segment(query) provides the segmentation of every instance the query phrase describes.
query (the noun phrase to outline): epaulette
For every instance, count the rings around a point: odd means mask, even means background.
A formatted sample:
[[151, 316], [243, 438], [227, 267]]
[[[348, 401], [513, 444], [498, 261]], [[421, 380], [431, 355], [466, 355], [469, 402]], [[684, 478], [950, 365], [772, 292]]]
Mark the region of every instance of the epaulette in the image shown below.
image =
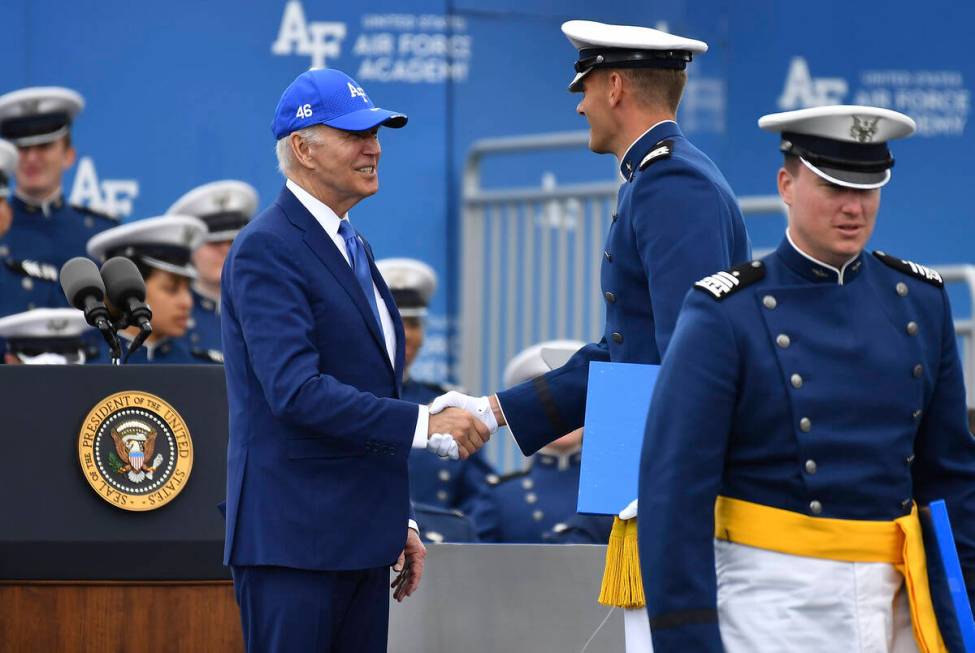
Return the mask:
[[765, 274], [764, 262], [756, 260], [708, 276], [695, 283], [693, 288], [709, 293], [716, 301], [720, 301], [734, 293], [764, 278]]
[[669, 158], [672, 154], [673, 144], [673, 140], [664, 140], [657, 143], [653, 148], [641, 161], [637, 170], [643, 170], [656, 161]]
[[209, 363], [223, 364], [224, 360], [223, 353], [218, 350], [210, 349], [193, 349], [191, 353], [196, 358]]
[[113, 222], [119, 222], [119, 218], [111, 215], [91, 208], [87, 206], [70, 204], [71, 208], [72, 208], [80, 213], [104, 219]]
[[57, 265], [30, 260], [6, 259], [4, 262], [9, 269], [18, 274], [26, 276], [53, 282], [58, 282], [59, 277]]
[[874, 251], [873, 255], [879, 260], [890, 267], [903, 273], [935, 286], [943, 289], [944, 283], [942, 276], [934, 269], [892, 256], [882, 251]]
[[520, 471], [511, 472], [500, 476], [494, 475], [488, 475], [487, 481], [489, 485], [495, 486], [500, 485], [508, 481], [522, 477], [528, 474], [530, 470], [518, 470]]

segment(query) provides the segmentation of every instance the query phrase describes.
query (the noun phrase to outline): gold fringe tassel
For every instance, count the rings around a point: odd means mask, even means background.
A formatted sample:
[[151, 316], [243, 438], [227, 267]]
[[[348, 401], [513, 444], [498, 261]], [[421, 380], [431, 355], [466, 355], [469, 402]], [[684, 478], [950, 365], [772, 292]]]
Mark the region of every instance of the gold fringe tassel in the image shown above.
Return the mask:
[[637, 539], [637, 519], [624, 520], [615, 517], [608, 545], [604, 572], [598, 602], [604, 605], [629, 609], [645, 607], [646, 605], [639, 562]]

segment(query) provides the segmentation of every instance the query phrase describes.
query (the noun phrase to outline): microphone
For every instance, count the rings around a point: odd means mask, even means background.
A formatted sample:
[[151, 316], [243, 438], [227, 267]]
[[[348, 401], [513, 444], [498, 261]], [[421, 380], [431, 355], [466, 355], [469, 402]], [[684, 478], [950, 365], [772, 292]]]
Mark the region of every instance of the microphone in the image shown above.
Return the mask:
[[152, 333], [151, 323], [152, 314], [145, 302], [146, 292], [145, 283], [137, 267], [130, 259], [123, 257], [113, 257], [103, 264], [101, 270], [101, 278], [107, 291], [109, 302], [116, 308], [122, 312], [121, 327], [130, 326], [139, 326], [140, 332], [133, 340], [125, 356], [126, 361], [143, 343]]
[[121, 359], [121, 351], [115, 331], [111, 323], [108, 308], [104, 305], [105, 287], [96, 264], [86, 257], [75, 257], [66, 262], [60, 271], [60, 283], [66, 298], [71, 305], [84, 312], [86, 322], [100, 331], [111, 351], [114, 359]]

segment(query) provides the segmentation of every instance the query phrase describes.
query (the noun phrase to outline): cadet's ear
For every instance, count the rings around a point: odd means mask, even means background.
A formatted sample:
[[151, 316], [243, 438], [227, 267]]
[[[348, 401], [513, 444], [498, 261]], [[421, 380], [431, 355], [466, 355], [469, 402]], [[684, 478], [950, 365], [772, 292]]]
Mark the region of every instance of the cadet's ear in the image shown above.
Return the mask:
[[617, 70], [611, 70], [607, 78], [607, 84], [608, 102], [611, 107], [615, 107], [622, 99], [624, 82], [623, 77]]
[[72, 144], [68, 144], [65, 149], [63, 158], [62, 163], [62, 167], [65, 171], [71, 168], [75, 163], [77, 154], [75, 149]]
[[782, 200], [787, 206], [791, 206], [793, 202], [794, 196], [795, 179], [789, 171], [785, 167], [781, 167], [778, 172], [777, 181], [778, 192]]

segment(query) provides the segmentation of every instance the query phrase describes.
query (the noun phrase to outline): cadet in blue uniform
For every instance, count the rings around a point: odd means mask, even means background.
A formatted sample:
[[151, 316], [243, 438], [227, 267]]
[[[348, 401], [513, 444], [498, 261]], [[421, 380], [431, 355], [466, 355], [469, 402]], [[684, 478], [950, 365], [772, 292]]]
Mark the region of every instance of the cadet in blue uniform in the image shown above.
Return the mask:
[[[425, 334], [425, 321], [429, 304], [437, 283], [436, 275], [432, 268], [419, 260], [406, 258], [390, 258], [377, 261], [376, 265], [392, 293], [404, 325], [405, 345], [404, 378], [402, 396], [404, 400], [420, 404], [428, 404], [449, 389], [440, 385], [415, 379], [409, 372], [423, 345]], [[411, 499], [416, 502], [469, 514], [473, 505], [487, 491], [489, 479], [498, 479], [494, 470], [479, 450], [466, 460], [454, 460], [439, 457], [424, 450], [416, 450], [409, 457]], [[457, 529], [442, 529], [447, 539]], [[423, 535], [421, 522], [421, 540]]]
[[[131, 259], [139, 269], [146, 283], [146, 302], [152, 310], [152, 334], [140, 349], [133, 354], [127, 363], [186, 364], [223, 362], [217, 357], [191, 350], [182, 338], [187, 330], [192, 307], [190, 284], [196, 273], [190, 262], [192, 252], [204, 242], [207, 226], [200, 220], [191, 216], [167, 215], [145, 219], [119, 226], [95, 236], [88, 244], [88, 255], [100, 262], [115, 256], [123, 256]], [[119, 332], [124, 355], [138, 331], [136, 326]], [[110, 355], [105, 344], [101, 342], [102, 354], [98, 362], [108, 362]]]
[[425, 543], [439, 544], [444, 543], [472, 543], [478, 541], [472, 520], [461, 511], [453, 509], [447, 509], [427, 504], [415, 503], [414, 508], [420, 539]]
[[[547, 541], [546, 534], [563, 528], [576, 513], [581, 460], [582, 429], [578, 429], [549, 444], [531, 458], [528, 469], [507, 475], [493, 482], [489, 492], [480, 499], [474, 507], [472, 515], [481, 542], [540, 543]], [[542, 355], [543, 350], [557, 350], [565, 352], [563, 360], [586, 344], [578, 341], [551, 341], [532, 346], [521, 352], [511, 360], [505, 370], [504, 379], [506, 385], [513, 385], [542, 375], [550, 369]]]
[[193, 254], [192, 260], [197, 276], [192, 285], [193, 309], [189, 328], [185, 338], [190, 349], [198, 354], [206, 353], [211, 356], [222, 358], [222, 350], [220, 323], [220, 281], [223, 264], [234, 238], [253, 216], [258, 208], [258, 193], [252, 186], [242, 181], [234, 180], [225, 180], [208, 183], [193, 189], [181, 197], [168, 209], [167, 214], [195, 216], [207, 224], [208, 232], [206, 240]]
[[3, 363], [11, 364], [84, 364], [91, 356], [89, 339], [84, 336], [94, 330], [86, 322], [83, 312], [73, 308], [41, 308], [0, 318], [0, 341], [3, 347]]
[[0, 137], [11, 141], [19, 151], [15, 195], [10, 201], [13, 211], [13, 220], [10, 230], [0, 237], [0, 258], [18, 277], [22, 287], [17, 291], [0, 293], [0, 315], [46, 306], [68, 306], [57, 285], [57, 274], [64, 262], [75, 256], [84, 255], [86, 242], [94, 235], [117, 224], [114, 219], [90, 209], [66, 204], [62, 189], [62, 176], [74, 163], [76, 156], [71, 140], [70, 125], [84, 105], [83, 97], [71, 90], [57, 87], [38, 87], [22, 89], [0, 96]]
[[966, 427], [965, 393], [948, 298], [938, 272], [886, 253], [865, 251], [893, 161], [886, 142], [913, 133], [913, 120], [890, 110], [856, 106], [829, 106], [762, 117], [760, 127], [780, 134], [785, 163], [778, 173], [778, 190], [789, 209], [789, 227], [779, 249], [765, 258], [702, 278], [688, 295], [655, 388], [646, 429], [640, 476], [640, 556], [655, 651], [945, 651], [930, 603], [916, 507], [941, 498], [947, 502], [964, 571], [970, 580], [975, 572], [975, 442]]

